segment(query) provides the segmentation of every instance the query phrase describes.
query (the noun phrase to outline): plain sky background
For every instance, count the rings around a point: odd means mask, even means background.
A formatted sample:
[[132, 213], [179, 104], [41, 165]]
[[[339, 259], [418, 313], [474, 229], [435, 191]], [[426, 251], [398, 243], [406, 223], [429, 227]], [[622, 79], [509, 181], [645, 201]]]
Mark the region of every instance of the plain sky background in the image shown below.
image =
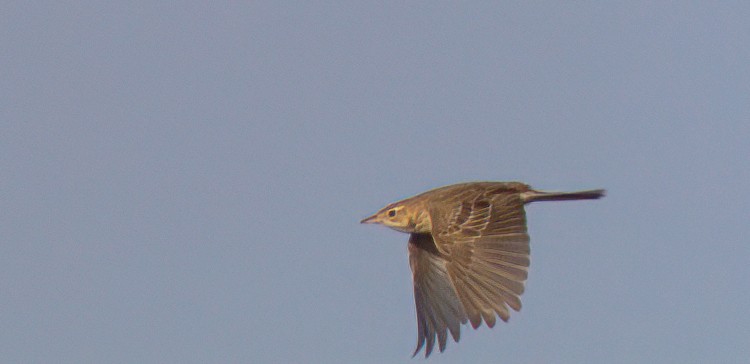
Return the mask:
[[746, 1], [690, 5], [680, 2], [573, 3], [425, 2], [52, 2], [10, 1], [0, 5], [0, 356], [7, 363], [419, 363], [424, 358], [409, 358], [416, 342], [416, 325], [405, 234], [357, 223], [386, 204], [440, 185], [473, 180], [519, 180], [547, 190], [608, 189], [604, 200], [531, 204], [527, 209], [532, 245], [532, 263], [522, 311], [493, 329], [463, 330], [462, 341], [429, 358], [432, 363], [747, 363], [750, 359], [750, 191], [750, 6]]

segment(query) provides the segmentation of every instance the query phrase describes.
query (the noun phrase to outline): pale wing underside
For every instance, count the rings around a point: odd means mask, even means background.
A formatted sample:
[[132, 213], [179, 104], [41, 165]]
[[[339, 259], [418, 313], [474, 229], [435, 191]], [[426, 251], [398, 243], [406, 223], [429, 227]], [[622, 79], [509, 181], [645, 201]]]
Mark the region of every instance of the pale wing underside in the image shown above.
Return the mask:
[[467, 318], [475, 329], [484, 321], [490, 328], [496, 324], [496, 315], [506, 322], [510, 317], [509, 308], [518, 311], [521, 307], [520, 296], [523, 292], [529, 264], [529, 240], [525, 220], [524, 203], [516, 191], [493, 191], [481, 190], [468, 195], [457, 195], [455, 201], [443, 201], [442, 206], [450, 206], [447, 210], [431, 209], [433, 237], [428, 234], [413, 234], [409, 245], [410, 261], [414, 275], [415, 296], [419, 329], [417, 353], [426, 341], [426, 355], [430, 354], [436, 335], [442, 352], [445, 346], [446, 327], [457, 342], [459, 337], [458, 322], [465, 323]]

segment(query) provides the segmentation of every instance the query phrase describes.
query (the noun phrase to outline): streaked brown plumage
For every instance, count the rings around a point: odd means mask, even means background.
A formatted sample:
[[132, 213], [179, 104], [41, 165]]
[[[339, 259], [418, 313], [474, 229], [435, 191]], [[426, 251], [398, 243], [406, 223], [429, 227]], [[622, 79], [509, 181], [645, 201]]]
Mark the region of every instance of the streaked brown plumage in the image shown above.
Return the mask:
[[425, 356], [431, 355], [436, 339], [441, 352], [445, 350], [448, 331], [457, 343], [460, 338], [460, 325], [469, 322], [475, 330], [484, 321], [490, 328], [496, 324], [496, 315], [505, 322], [510, 318], [510, 309], [519, 311], [521, 307], [520, 296], [523, 292], [529, 265], [529, 237], [527, 232], [524, 205], [536, 201], [596, 199], [604, 196], [604, 190], [595, 190], [575, 192], [546, 192], [533, 190], [528, 185], [517, 182], [470, 182], [441, 187], [389, 205], [360, 222], [381, 224], [402, 232], [410, 233], [408, 248], [410, 266], [412, 271], [418, 328], [418, 340], [414, 356], [426, 345]]

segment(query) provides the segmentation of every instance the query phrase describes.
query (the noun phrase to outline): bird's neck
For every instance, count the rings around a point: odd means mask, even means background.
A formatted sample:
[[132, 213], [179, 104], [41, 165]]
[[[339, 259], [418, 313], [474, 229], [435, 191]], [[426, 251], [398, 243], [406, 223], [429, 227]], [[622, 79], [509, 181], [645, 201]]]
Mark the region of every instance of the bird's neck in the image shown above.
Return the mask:
[[414, 233], [430, 233], [432, 230], [432, 225], [429, 213], [424, 209], [419, 209], [418, 212], [414, 218]]

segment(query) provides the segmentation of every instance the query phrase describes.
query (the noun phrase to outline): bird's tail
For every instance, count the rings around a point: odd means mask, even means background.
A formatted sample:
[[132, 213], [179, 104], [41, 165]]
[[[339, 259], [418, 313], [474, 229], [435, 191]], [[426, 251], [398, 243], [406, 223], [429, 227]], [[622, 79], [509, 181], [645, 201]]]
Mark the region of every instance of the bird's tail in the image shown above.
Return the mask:
[[601, 189], [591, 190], [572, 192], [550, 192], [530, 190], [521, 194], [522, 197], [525, 203], [528, 203], [538, 201], [551, 201], [574, 200], [597, 199], [605, 196], [605, 190]]

